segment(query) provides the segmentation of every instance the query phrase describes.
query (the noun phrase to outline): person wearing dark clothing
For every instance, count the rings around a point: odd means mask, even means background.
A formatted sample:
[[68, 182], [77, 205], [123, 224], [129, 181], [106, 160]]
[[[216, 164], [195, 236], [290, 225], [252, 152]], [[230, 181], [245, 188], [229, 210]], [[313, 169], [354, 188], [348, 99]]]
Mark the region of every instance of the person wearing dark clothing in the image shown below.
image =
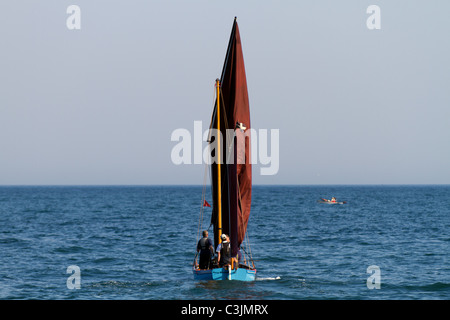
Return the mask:
[[224, 234], [222, 234], [221, 239], [222, 239], [222, 243], [218, 246], [217, 250], [218, 256], [219, 266], [223, 267], [226, 266], [231, 263], [231, 250], [230, 241], [228, 236]]
[[230, 264], [231, 262], [231, 250], [230, 243], [228, 242], [223, 242], [222, 247], [220, 252], [221, 260], [219, 261], [219, 265], [222, 266], [226, 266]]
[[199, 264], [199, 268], [202, 269], [209, 269], [211, 260], [211, 255], [212, 255], [214, 251], [213, 247], [212, 242], [208, 237], [208, 231], [204, 230], [206, 231], [203, 231], [203, 238], [199, 240], [198, 244], [197, 245], [197, 253], [198, 251], [200, 255]]

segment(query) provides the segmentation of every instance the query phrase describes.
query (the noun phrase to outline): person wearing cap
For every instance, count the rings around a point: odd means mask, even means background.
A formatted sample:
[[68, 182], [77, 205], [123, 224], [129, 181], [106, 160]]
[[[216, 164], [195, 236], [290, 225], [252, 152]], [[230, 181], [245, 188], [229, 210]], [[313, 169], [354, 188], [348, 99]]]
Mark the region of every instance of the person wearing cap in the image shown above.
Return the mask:
[[218, 262], [221, 267], [228, 265], [231, 261], [231, 247], [229, 238], [226, 234], [222, 234], [221, 236], [222, 242], [217, 247], [216, 251], [218, 254]]
[[222, 243], [223, 242], [226, 241], [230, 242], [229, 241], [229, 237], [225, 234], [223, 234], [222, 233], [221, 238], [222, 241], [217, 247], [216, 250], [217, 253], [219, 253], [222, 247]]
[[204, 230], [202, 234], [203, 238], [199, 240], [199, 241], [197, 245], [197, 252], [199, 252], [200, 253], [199, 266], [200, 269], [209, 269], [211, 260], [211, 257], [213, 253], [213, 247], [212, 242], [208, 237], [208, 231]]

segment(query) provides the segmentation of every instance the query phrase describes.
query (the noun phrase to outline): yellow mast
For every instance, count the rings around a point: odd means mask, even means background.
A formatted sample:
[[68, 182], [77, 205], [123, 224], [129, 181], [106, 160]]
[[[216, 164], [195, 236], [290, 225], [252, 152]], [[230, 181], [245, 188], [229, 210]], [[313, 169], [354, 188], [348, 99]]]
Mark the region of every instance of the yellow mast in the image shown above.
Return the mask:
[[222, 242], [221, 238], [222, 232], [222, 216], [221, 193], [221, 147], [220, 114], [220, 83], [219, 79], [216, 79], [217, 112], [217, 131], [218, 136], [216, 137], [217, 141], [218, 169], [218, 188], [217, 186], [218, 194], [218, 240], [220, 244]]

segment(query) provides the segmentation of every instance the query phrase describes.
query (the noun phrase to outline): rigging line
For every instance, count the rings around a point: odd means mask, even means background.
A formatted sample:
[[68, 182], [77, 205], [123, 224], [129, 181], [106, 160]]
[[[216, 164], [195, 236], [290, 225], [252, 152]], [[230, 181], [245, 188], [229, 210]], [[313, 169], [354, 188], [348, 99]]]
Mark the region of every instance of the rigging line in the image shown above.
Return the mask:
[[246, 254], [249, 258], [252, 264], [252, 267], [255, 268], [254, 260], [252, 258], [251, 252], [249, 253], [246, 251], [244, 247], [242, 247], [243, 250], [245, 254], [244, 256], [244, 258]]
[[[227, 130], [228, 126], [228, 121], [225, 107], [225, 103], [223, 97], [222, 89], [220, 86], [219, 89], [220, 93], [218, 98], [220, 98], [221, 102], [220, 107], [224, 116], [224, 120], [225, 130], [224, 130], [226, 134], [228, 134]], [[211, 142], [211, 131], [212, 127], [216, 121], [217, 107], [217, 99], [214, 104], [213, 113], [209, 129], [210, 129], [208, 137], [208, 142], [212, 143]], [[220, 158], [219, 161], [221, 160]]]
[[[219, 88], [220, 92], [220, 96], [221, 102], [220, 107], [222, 111], [224, 116], [223, 121], [224, 119], [225, 130], [227, 141], [227, 145], [228, 151], [232, 150], [231, 149], [232, 144], [230, 143], [231, 139], [231, 133], [226, 130], [228, 128], [232, 128], [234, 131], [234, 128], [230, 127], [228, 121], [227, 114], [223, 97], [222, 89], [221, 87]], [[214, 103], [213, 112], [209, 129], [211, 129], [216, 120], [216, 109], [217, 105], [218, 104]], [[211, 142], [211, 130], [210, 131], [208, 137], [208, 142]], [[232, 156], [230, 152], [227, 152], [228, 156]], [[228, 163], [227, 161], [225, 164]]]
[[[223, 96], [222, 88], [220, 85], [219, 90], [220, 93], [218, 98], [221, 100], [221, 104], [219, 104], [223, 115], [224, 126], [224, 130], [226, 135], [226, 139], [227, 145], [223, 144], [227, 150], [229, 151], [225, 153], [225, 156], [228, 155], [228, 159], [226, 159], [225, 164], [228, 164], [232, 154], [230, 151], [234, 144], [234, 138], [235, 136], [234, 131], [235, 127], [230, 127], [227, 115], [226, 105]], [[210, 130], [212, 127], [216, 121], [217, 111], [217, 99], [214, 105], [213, 114], [210, 125]], [[222, 190], [225, 190], [225, 184], [227, 183], [227, 179], [221, 179]], [[211, 142], [211, 129], [208, 138], [208, 142]], [[225, 130], [229, 128], [233, 129], [233, 134], [227, 130]], [[224, 157], [222, 154], [222, 159], [217, 159], [222, 163], [224, 163], [223, 159]], [[220, 133], [218, 137], [220, 139]], [[229, 214], [227, 218], [230, 218]], [[228, 226], [230, 223], [228, 221]]]
[[[198, 220], [197, 227], [197, 231], [196, 235], [197, 235], [196, 239], [196, 243], [194, 245], [195, 248], [199, 241], [201, 225], [203, 220], [203, 205], [200, 209], [199, 219]], [[202, 205], [203, 203], [203, 197], [204, 199], [203, 190], [202, 192]], [[195, 261], [195, 258], [194, 259]]]
[[212, 110], [211, 123], [210, 121], [209, 131], [208, 135], [207, 142], [210, 142], [211, 138], [211, 131], [212, 127], [215, 122], [216, 116], [216, 99], [215, 94], [216, 96], [216, 90], [214, 85], [213, 90], [213, 101], [212, 106], [213, 104]]
[[247, 241], [247, 243], [249, 251], [248, 255], [250, 260], [251, 260], [253, 268], [255, 268], [254, 259], [253, 261], [251, 247], [249, 238], [248, 233], [246, 233]]
[[[223, 115], [224, 124], [225, 126], [224, 131], [227, 132], [226, 129], [228, 126], [227, 113], [226, 115], [225, 103], [223, 98], [223, 94], [221, 85], [222, 81], [219, 82], [220, 85], [219, 88], [219, 97], [216, 97], [214, 105], [213, 114], [211, 121], [210, 128], [210, 130], [208, 138], [208, 142], [211, 143], [211, 135], [212, 131], [211, 130], [213, 126], [216, 121], [217, 111], [217, 99], [220, 99], [221, 103], [219, 105]], [[226, 179], [221, 179], [221, 184], [222, 190], [225, 190], [225, 183], [227, 183]], [[223, 159], [218, 159], [218, 160], [220, 164], [224, 164], [223, 158], [224, 158], [222, 151], [221, 154], [221, 158]], [[219, 136], [214, 138], [216, 139], [220, 139], [221, 135], [220, 131]], [[226, 166], [221, 170], [227, 170]], [[224, 175], [225, 171], [222, 171], [222, 175]], [[221, 150], [223, 148], [224, 144], [221, 146]], [[220, 118], [219, 121], [221, 120]], [[213, 164], [212, 162], [211, 165]]]
[[[206, 170], [208, 169], [208, 166], [205, 162], [205, 175], [204, 186], [205, 198], [206, 196], [206, 175], [208, 175], [208, 171], [209, 172], [211, 181], [212, 179], [211, 173], [210, 171]], [[209, 227], [208, 225], [207, 231], [209, 231], [211, 227], [212, 225], [213, 227], [213, 222], [210, 220], [212, 220], [210, 217], [209, 221], [210, 219]], [[213, 205], [214, 207], [214, 202]], [[212, 212], [211, 215], [212, 217]]]
[[206, 192], [206, 182], [207, 170], [207, 166], [205, 163], [205, 168], [203, 184], [202, 193], [201, 206], [200, 213], [199, 228], [198, 233], [200, 232], [200, 228], [204, 227], [203, 226], [203, 222], [204, 204]]
[[[234, 151], [233, 154], [230, 152], [232, 147], [234, 146], [234, 140], [235, 134], [232, 135], [228, 130], [225, 130], [227, 146], [225, 147], [229, 150], [226, 153], [228, 156], [225, 163], [226, 164], [230, 163], [231, 156], [234, 155]], [[220, 95], [222, 103], [221, 104], [223, 110], [224, 118], [225, 129], [233, 129], [233, 134], [235, 129], [235, 128], [229, 126], [228, 120], [227, 113], [225, 109], [225, 103], [223, 98], [222, 89], [221, 87], [220, 89], [221, 95]]]
[[[197, 238], [197, 242], [198, 242], [200, 234], [200, 230], [203, 226], [203, 218], [204, 206], [203, 206], [205, 198], [206, 190], [206, 185], [207, 175], [208, 169], [207, 171], [208, 166], [206, 161], [204, 165], [205, 169], [203, 183], [202, 193], [201, 204], [199, 219], [198, 223]], [[213, 87], [213, 101], [212, 106], [213, 104], [212, 113], [212, 117], [210, 125], [210, 130], [211, 128], [213, 119], [215, 118], [215, 90]], [[207, 228], [209, 229], [211, 225]]]
[[[221, 184], [222, 182], [222, 190], [227, 190], [226, 194], [227, 196], [226, 202], [227, 202], [226, 208], [227, 208], [228, 223], [227, 224], [228, 234], [231, 238], [230, 232], [231, 226], [230, 218], [231, 220], [229, 199], [228, 182], [228, 160], [226, 157], [227, 153], [226, 151], [224, 156], [222, 153], [222, 159], [217, 159], [226, 165], [224, 167], [224, 172], [226, 172], [227, 179], [222, 179]], [[223, 89], [222, 91], [223, 74], [222, 73], [219, 90], [220, 92], [219, 97], [221, 101], [220, 106], [223, 115], [224, 127], [224, 131], [226, 135], [226, 141], [229, 145], [228, 135], [227, 137], [228, 132], [227, 128], [229, 127], [228, 122], [226, 106], [224, 99]], [[226, 149], [228, 146], [223, 143], [222, 148]], [[221, 136], [223, 141], [223, 137], [220, 132], [219, 139]], [[225, 159], [225, 162], [222, 160]]]

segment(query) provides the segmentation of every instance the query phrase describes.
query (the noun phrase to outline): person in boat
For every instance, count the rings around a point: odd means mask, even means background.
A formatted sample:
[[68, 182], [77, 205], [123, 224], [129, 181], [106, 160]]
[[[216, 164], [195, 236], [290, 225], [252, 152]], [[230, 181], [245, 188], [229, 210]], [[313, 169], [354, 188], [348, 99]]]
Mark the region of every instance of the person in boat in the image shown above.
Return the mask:
[[221, 237], [222, 241], [223, 242], [218, 245], [216, 250], [218, 254], [218, 262], [220, 267], [224, 267], [230, 264], [231, 262], [231, 247], [229, 238], [226, 234], [222, 234]]
[[216, 253], [218, 254], [218, 261], [221, 259], [219, 259], [220, 257], [220, 252], [222, 248], [222, 244], [225, 242], [228, 242], [229, 244], [229, 238], [226, 234], [222, 234], [221, 236], [221, 240], [222, 240], [220, 244], [218, 245], [216, 249]]
[[334, 203], [337, 202], [336, 198], [334, 197], [332, 197], [330, 201], [330, 202]]
[[202, 234], [203, 238], [199, 240], [198, 244], [197, 245], [197, 253], [198, 251], [200, 255], [199, 264], [199, 268], [202, 269], [209, 269], [211, 260], [211, 256], [213, 255], [214, 251], [212, 242], [208, 237], [208, 231], [204, 230]]

